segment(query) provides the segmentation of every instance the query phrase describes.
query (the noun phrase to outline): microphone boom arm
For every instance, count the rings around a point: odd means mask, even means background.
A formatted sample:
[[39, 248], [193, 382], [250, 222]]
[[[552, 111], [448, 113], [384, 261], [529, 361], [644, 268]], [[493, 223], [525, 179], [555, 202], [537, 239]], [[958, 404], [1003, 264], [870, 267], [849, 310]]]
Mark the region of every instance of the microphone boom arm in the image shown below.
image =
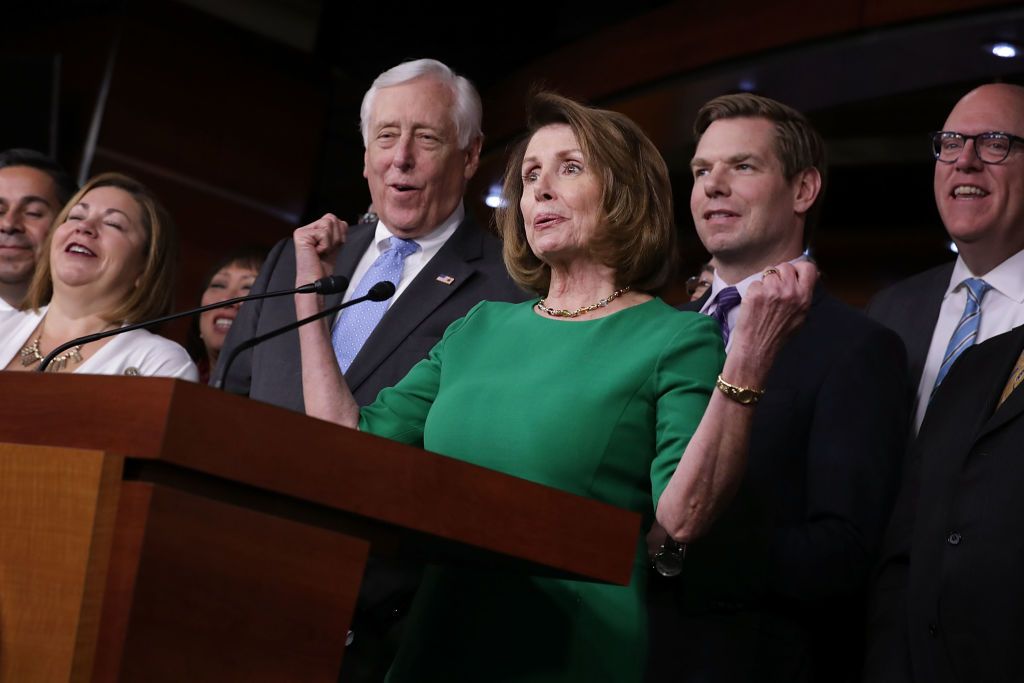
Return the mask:
[[333, 293], [344, 290], [347, 285], [347, 279], [340, 276], [330, 276], [297, 288], [243, 296], [168, 315], [154, 320], [145, 321], [96, 333], [73, 339], [58, 346], [45, 356], [36, 371], [43, 373], [54, 357], [73, 346], [86, 344], [129, 331], [161, 324], [184, 317], [248, 301], [299, 293]]
[[304, 325], [334, 314], [343, 309], [353, 305], [367, 301], [382, 301], [394, 295], [395, 287], [392, 282], [382, 281], [373, 286], [366, 295], [346, 301], [325, 309], [317, 313], [246, 340], [235, 347], [225, 361], [221, 372], [212, 385], [215, 389], [223, 389], [224, 379], [228, 376], [231, 365], [235, 359], [241, 352], [251, 348], [269, 339], [293, 330]]

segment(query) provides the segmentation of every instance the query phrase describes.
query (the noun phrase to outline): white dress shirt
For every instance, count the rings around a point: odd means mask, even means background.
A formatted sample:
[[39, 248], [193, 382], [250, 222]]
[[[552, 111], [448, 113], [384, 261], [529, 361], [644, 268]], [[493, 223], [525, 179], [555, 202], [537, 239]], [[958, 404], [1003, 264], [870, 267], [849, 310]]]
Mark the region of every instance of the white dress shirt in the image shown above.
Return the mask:
[[[1010, 330], [1024, 323], [1024, 251], [1020, 251], [981, 277], [991, 286], [982, 299], [978, 334], [975, 343], [979, 343]], [[940, 308], [939, 316], [934, 330], [916, 396], [914, 431], [919, 429], [927, 409], [935, 381], [950, 339], [963, 314], [967, 299], [966, 288], [959, 285], [966, 279], [978, 277], [971, 272], [962, 258], [958, 257]]]
[[[403, 271], [395, 293], [387, 302], [389, 309], [411, 282], [436, 254], [455, 231], [465, 217], [465, 210], [461, 200], [454, 212], [434, 230], [428, 234], [414, 239], [421, 249], [406, 258], [403, 265]], [[378, 221], [373, 240], [357, 264], [344, 297], [344, 301], [348, 301], [353, 295], [361, 280], [373, 263], [389, 246], [389, 238], [393, 236], [382, 221]]]

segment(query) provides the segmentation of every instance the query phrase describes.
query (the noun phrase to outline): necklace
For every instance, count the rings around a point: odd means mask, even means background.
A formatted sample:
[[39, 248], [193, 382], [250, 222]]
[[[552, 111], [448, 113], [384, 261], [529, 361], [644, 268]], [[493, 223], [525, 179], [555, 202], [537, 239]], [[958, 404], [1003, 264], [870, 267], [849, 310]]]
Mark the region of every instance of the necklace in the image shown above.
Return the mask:
[[[77, 364], [81, 363], [83, 359], [80, 353], [81, 345], [76, 345], [65, 352], [54, 357], [46, 369], [47, 372], [58, 372], [63, 370], [67, 365], [69, 360], [73, 360]], [[22, 348], [19, 352], [22, 365], [27, 367], [44, 360], [44, 356], [40, 353], [39, 346], [42, 335], [42, 330], [39, 334], [33, 341]]]
[[545, 305], [545, 300], [542, 299], [534, 305], [540, 310], [550, 316], [564, 318], [576, 318], [583, 314], [606, 306], [612, 301], [630, 290], [630, 285], [615, 291], [607, 297], [595, 303], [581, 307], [571, 311], [566, 309], [554, 309]]

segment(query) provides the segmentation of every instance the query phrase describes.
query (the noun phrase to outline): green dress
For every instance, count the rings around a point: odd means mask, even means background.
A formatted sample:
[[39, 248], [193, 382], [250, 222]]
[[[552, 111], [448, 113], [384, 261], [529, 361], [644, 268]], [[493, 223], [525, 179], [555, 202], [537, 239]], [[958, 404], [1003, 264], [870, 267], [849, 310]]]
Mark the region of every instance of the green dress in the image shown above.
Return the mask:
[[[599, 319], [573, 322], [538, 316], [531, 304], [483, 302], [450, 326], [429, 357], [361, 412], [360, 429], [526, 479], [642, 513], [646, 524], [703, 414], [725, 357], [715, 321], [699, 314], [678, 312], [658, 298]], [[632, 581], [627, 587], [449, 567], [429, 567], [410, 614], [406, 636], [388, 678], [392, 683], [408, 681], [641, 681], [646, 657], [646, 616], [644, 608], [646, 549], [639, 537]]]

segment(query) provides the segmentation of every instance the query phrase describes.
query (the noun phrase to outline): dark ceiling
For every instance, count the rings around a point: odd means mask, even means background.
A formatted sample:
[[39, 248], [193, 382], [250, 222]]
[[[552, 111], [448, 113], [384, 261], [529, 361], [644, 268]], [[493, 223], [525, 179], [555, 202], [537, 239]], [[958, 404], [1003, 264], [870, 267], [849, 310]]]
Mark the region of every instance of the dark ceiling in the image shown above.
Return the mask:
[[[750, 89], [786, 102], [806, 112], [828, 141], [831, 180], [815, 251], [826, 270], [840, 280], [850, 302], [859, 303], [882, 284], [950, 256], [933, 204], [926, 133], [939, 127], [957, 98], [976, 84], [997, 80], [1024, 83], [1024, 59], [998, 59], [986, 47], [1001, 39], [1024, 44], [1024, 7], [1012, 5], [944, 15], [938, 20], [906, 22], [758, 52], [669, 77], [633, 81], [630, 86], [604, 93], [590, 103], [620, 110], [639, 121], [661, 149], [672, 169], [678, 220], [687, 239], [686, 264], [692, 268], [704, 255], [688, 227], [689, 161], [693, 148], [689, 124], [701, 102], [724, 92]], [[642, 19], [689, 7], [686, 3], [645, 0], [611, 5], [578, 1], [482, 10], [479, 4], [458, 7], [437, 3], [346, 3], [323, 0], [176, 0], [224, 25], [224, 32], [245, 33], [278, 43], [330, 75], [328, 121], [306, 217], [330, 211], [352, 218], [369, 202], [361, 172], [362, 144], [357, 131], [359, 99], [375, 75], [404, 59], [428, 56], [441, 59], [473, 80], [486, 98], [526, 71], [543, 83], [547, 74], [536, 65], [564, 59], [573, 46], [602, 36]], [[76, 17], [117, 16], [124, 6], [137, 6], [145, 0], [17, 0], [5, 8], [6, 25], [73, 22]], [[491, 131], [482, 166], [471, 190], [470, 208], [487, 218], [482, 196], [500, 174], [505, 149], [515, 131], [493, 129], [494, 110], [485, 113], [485, 131]], [[722, 41], [744, 42], [748, 37], [723, 34]], [[979, 6], [987, 3], [964, 0], [952, 6]]]

